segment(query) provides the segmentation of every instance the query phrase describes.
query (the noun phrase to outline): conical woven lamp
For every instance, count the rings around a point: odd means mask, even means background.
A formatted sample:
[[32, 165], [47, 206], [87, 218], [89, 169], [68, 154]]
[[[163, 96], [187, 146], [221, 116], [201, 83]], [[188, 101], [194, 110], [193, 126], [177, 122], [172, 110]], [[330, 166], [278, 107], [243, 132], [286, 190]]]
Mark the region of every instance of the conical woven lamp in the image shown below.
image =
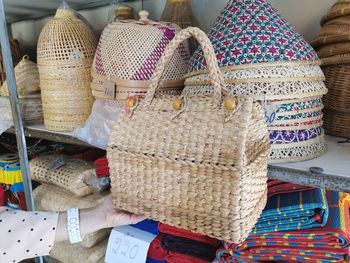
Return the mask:
[[[266, 0], [230, 0], [219, 16], [209, 32], [209, 37], [213, 44], [215, 49], [219, 65], [222, 69], [227, 85], [232, 95], [242, 95], [249, 96], [261, 101], [265, 107], [265, 115], [269, 127], [272, 150], [270, 156], [270, 162], [283, 162], [305, 160], [320, 156], [327, 148], [323, 137], [322, 122], [322, 106], [321, 98], [327, 91], [323, 82], [324, 78], [316, 52], [312, 48], [272, 6]], [[191, 73], [187, 76], [185, 92], [190, 96], [212, 92], [212, 88], [208, 80], [206, 65], [203, 56], [203, 52], [199, 47], [189, 62]]]
[[97, 43], [95, 36], [88, 26], [78, 19], [72, 10], [58, 9], [54, 18], [49, 21], [43, 29], [39, 37], [37, 51], [37, 58], [40, 76], [40, 83], [42, 95], [45, 127], [50, 130], [61, 131], [72, 131], [77, 127], [85, 122], [90, 113], [93, 101], [90, 87], [91, 77], [91, 67]]
[[325, 107], [324, 114], [324, 125], [326, 133], [332, 135], [346, 138], [350, 137], [350, 56], [350, 1], [338, 1], [324, 17], [321, 22], [323, 25], [321, 31], [312, 43], [322, 60], [322, 68], [326, 77], [326, 85], [329, 91], [324, 100]]
[[[23, 97], [30, 94], [40, 93], [40, 88], [39, 73], [37, 65], [33, 62], [29, 60], [29, 56], [25, 55], [22, 59], [14, 69], [15, 73], [16, 81], [17, 85], [17, 89], [19, 96]], [[5, 81], [0, 89], [0, 96], [9, 96], [7, 81]]]

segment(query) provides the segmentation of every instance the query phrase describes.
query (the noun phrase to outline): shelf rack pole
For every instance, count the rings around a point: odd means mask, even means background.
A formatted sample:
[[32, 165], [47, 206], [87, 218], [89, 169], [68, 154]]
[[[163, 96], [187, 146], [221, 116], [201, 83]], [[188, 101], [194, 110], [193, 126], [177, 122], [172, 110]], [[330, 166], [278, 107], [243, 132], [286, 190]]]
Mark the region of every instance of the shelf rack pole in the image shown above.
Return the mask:
[[[17, 93], [17, 88], [12, 57], [10, 46], [7, 26], [5, 13], [3, 0], [0, 0], [0, 42], [5, 68], [6, 78], [8, 85], [10, 97], [10, 101], [12, 113], [16, 134], [17, 143], [24, 188], [26, 203], [28, 211], [32, 211], [35, 209], [34, 205], [34, 201], [32, 193], [32, 186], [30, 176], [26, 142], [24, 132], [21, 110]], [[35, 263], [43, 263], [43, 257], [39, 257], [35, 259]]]
[[29, 170], [29, 164], [28, 160], [26, 142], [24, 132], [21, 110], [17, 93], [17, 89], [14, 70], [13, 63], [9, 41], [7, 26], [4, 7], [3, 0], [0, 0], [0, 41], [5, 68], [6, 76], [7, 83], [8, 83], [10, 98], [12, 113], [16, 134], [17, 143], [19, 154], [20, 164], [22, 173], [27, 209], [33, 212], [34, 208], [34, 202], [32, 194], [32, 188]]

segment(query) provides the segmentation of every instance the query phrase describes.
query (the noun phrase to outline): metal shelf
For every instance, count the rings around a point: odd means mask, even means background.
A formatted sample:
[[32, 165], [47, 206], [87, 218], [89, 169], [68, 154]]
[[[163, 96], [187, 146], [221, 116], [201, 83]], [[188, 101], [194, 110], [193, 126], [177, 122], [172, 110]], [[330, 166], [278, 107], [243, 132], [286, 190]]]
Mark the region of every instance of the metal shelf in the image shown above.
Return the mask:
[[[89, 147], [94, 147], [72, 136], [72, 133], [68, 132], [57, 132], [46, 130], [43, 124], [40, 125], [33, 125], [25, 126], [24, 129], [24, 133], [26, 137], [30, 137], [34, 138], [43, 139], [51, 141], [70, 144]], [[15, 128], [10, 128], [12, 129], [7, 130], [8, 133], [15, 133]]]
[[[298, 184], [311, 186], [345, 192], [350, 192], [350, 143], [338, 143], [345, 140], [344, 139], [330, 136], [326, 136], [328, 147], [328, 152], [318, 158], [312, 160], [293, 163], [275, 164], [269, 165], [268, 173], [270, 179], [277, 179]], [[321, 172], [316, 171], [320, 169], [309, 169], [316, 167], [322, 169]]]

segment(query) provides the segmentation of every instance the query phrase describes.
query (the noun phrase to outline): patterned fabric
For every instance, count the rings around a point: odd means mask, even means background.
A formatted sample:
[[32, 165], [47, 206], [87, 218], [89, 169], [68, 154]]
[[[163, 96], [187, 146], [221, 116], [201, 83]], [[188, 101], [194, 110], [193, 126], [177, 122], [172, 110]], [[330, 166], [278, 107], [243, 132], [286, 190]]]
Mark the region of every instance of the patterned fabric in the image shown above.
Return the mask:
[[323, 263], [334, 262], [349, 262], [350, 225], [349, 208], [347, 203], [342, 207], [337, 206], [342, 193], [328, 191], [326, 195], [329, 207], [329, 218], [326, 226], [322, 228], [317, 228], [305, 230], [270, 233], [259, 235], [252, 234], [245, 242], [239, 245], [231, 244], [226, 242], [223, 249], [220, 249], [217, 253], [216, 263], [248, 262], [265, 261], [310, 262], [319, 262]]
[[310, 190], [315, 189], [312, 187], [301, 185], [291, 183], [278, 180], [268, 180], [268, 198], [269, 198], [274, 195], [281, 194], [292, 193]]
[[277, 113], [292, 111], [304, 110], [309, 109], [317, 108], [323, 106], [322, 100], [321, 98], [319, 99], [311, 100], [302, 102], [298, 101], [291, 103], [287, 103], [281, 104], [277, 106]]
[[[300, 34], [296, 32], [288, 22], [265, 0], [230, 0], [228, 4], [217, 18], [209, 33], [209, 37], [213, 45], [217, 55], [218, 62], [221, 67], [253, 63], [293, 61], [313, 61], [318, 60], [317, 55], [310, 45], [304, 40]], [[190, 71], [195, 71], [205, 69], [206, 65], [201, 48], [198, 48], [190, 61]]]
[[322, 111], [316, 111], [314, 112], [303, 113], [292, 115], [288, 115], [278, 116], [277, 115], [276, 120], [296, 120], [312, 118], [322, 116]]
[[328, 209], [325, 190], [314, 189], [313, 190], [275, 195], [269, 198], [267, 204], [260, 217], [255, 227], [252, 232], [257, 234], [287, 230], [295, 230], [323, 226], [326, 224], [328, 217]]
[[15, 162], [13, 163], [9, 163], [0, 168], [0, 183], [2, 183], [10, 185], [22, 182], [23, 180], [22, 176], [21, 169], [19, 162]]
[[270, 133], [270, 140], [271, 144], [283, 144], [294, 143], [303, 142], [308, 140], [313, 139], [323, 134], [323, 129], [320, 127], [316, 127], [318, 128], [314, 128], [306, 130], [271, 130]]

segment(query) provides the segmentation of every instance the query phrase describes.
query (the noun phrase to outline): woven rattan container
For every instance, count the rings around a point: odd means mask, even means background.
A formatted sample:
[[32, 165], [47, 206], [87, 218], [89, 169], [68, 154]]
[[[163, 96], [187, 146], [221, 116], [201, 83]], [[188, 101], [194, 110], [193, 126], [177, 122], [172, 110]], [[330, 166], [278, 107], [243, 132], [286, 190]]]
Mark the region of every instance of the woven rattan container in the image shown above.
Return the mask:
[[37, 49], [37, 60], [39, 69], [44, 115], [45, 127], [50, 130], [61, 131], [72, 131], [77, 127], [85, 122], [90, 113], [93, 101], [90, 87], [91, 77], [91, 67], [96, 48], [97, 42], [93, 33], [86, 24], [77, 18], [74, 12], [70, 10], [58, 9], [54, 18], [49, 21], [43, 29], [39, 37]]
[[[324, 82], [324, 75], [320, 67], [320, 61], [316, 53], [312, 48], [266, 0], [256, 0], [246, 1], [230, 0], [216, 20], [208, 34], [210, 39], [213, 44], [219, 64], [231, 96], [247, 96], [261, 102], [264, 107], [266, 120], [270, 134], [271, 147], [270, 163], [290, 162], [306, 160], [318, 157], [326, 151], [326, 145], [322, 130], [322, 104], [314, 113], [307, 115], [299, 115], [295, 113], [284, 116], [280, 109], [297, 106], [294, 102], [302, 104], [306, 101], [312, 101], [315, 96], [321, 98], [327, 91]], [[185, 93], [191, 96], [207, 94], [212, 94], [214, 87], [210, 84], [207, 66], [204, 59], [202, 48], [198, 48], [190, 60], [189, 67], [191, 72], [187, 76]], [[318, 129], [317, 138], [309, 138], [300, 135], [312, 133], [309, 129]], [[298, 118], [302, 118], [303, 122], [293, 121]], [[319, 118], [317, 124], [313, 118]], [[313, 123], [312, 128], [306, 124]]]
[[[92, 69], [93, 81], [91, 85], [92, 91], [94, 96], [99, 99], [110, 99], [117, 100], [124, 104], [126, 99], [137, 96], [140, 98], [145, 94], [150, 83], [149, 81], [166, 46], [180, 29], [179, 27], [173, 24], [162, 22], [157, 22], [149, 20], [147, 11], [140, 11], [140, 20], [115, 21], [107, 25], [102, 34], [98, 45]], [[164, 83], [163, 81], [161, 92], [178, 93], [183, 89], [184, 75], [187, 69], [186, 64], [189, 58], [188, 45], [182, 44], [177, 50], [164, 75]]]
[[322, 68], [326, 78], [325, 83], [329, 91], [324, 99], [325, 107], [324, 113], [325, 117], [324, 126], [326, 134], [342, 137], [350, 137], [350, 78], [349, 74], [350, 66], [350, 1], [336, 1], [336, 3], [324, 17], [321, 22], [322, 28], [318, 35], [312, 43], [322, 60]]
[[116, 6], [114, 13], [115, 13], [115, 19], [121, 20], [125, 20], [134, 19], [134, 9], [132, 7], [128, 5], [123, 4], [121, 5]]
[[85, 196], [91, 194], [95, 191], [93, 187], [88, 185], [86, 181], [91, 175], [90, 171], [95, 168], [94, 167], [93, 163], [84, 161], [70, 157], [61, 155], [43, 155], [45, 156], [38, 157], [30, 161], [30, 166], [31, 178], [36, 181], [43, 183], [50, 183], [63, 188], [80, 197]]
[[[37, 65], [33, 62], [29, 60], [29, 56], [25, 55], [22, 59], [14, 69], [15, 73], [18, 95], [22, 97], [40, 92], [40, 86], [39, 73]], [[0, 89], [0, 96], [9, 96], [7, 81], [5, 81]]]
[[[13, 63], [15, 67], [21, 59], [21, 57], [19, 45], [18, 41], [13, 39], [10, 39], [10, 46], [13, 62]], [[6, 77], [5, 68], [2, 56], [2, 54], [0, 51], [0, 85], [5, 81]]]
[[[266, 198], [267, 160], [270, 147], [265, 122], [263, 118], [261, 105], [248, 98], [228, 96], [223, 77], [218, 67], [213, 48], [205, 33], [197, 28], [190, 27], [177, 34], [167, 47], [152, 80], [149, 90], [145, 98], [136, 108], [130, 109], [117, 122], [112, 132], [107, 152], [110, 168], [112, 186], [113, 202], [116, 207], [136, 213], [145, 215], [162, 222], [223, 240], [230, 240], [237, 243], [247, 238], [265, 205]], [[209, 64], [211, 80], [216, 90], [212, 96], [175, 96], [158, 92], [166, 66], [171, 60], [177, 46], [192, 36], [195, 37], [205, 50], [206, 60]]]

